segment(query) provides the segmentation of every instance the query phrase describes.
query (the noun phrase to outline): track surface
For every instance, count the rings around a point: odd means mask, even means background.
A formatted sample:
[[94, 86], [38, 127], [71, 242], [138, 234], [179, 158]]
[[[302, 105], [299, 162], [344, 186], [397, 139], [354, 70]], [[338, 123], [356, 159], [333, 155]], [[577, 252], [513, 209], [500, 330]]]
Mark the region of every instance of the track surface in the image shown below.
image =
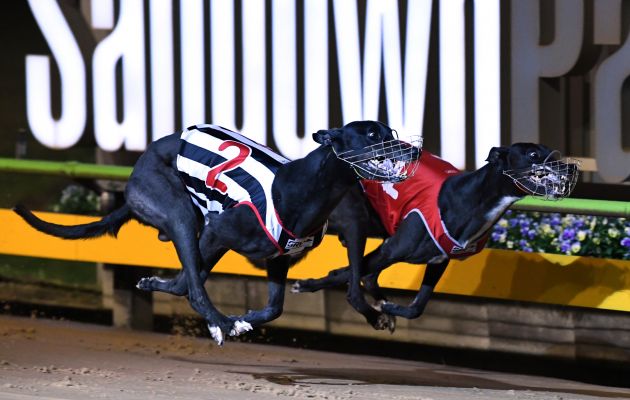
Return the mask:
[[0, 316], [0, 399], [18, 400], [39, 399], [176, 399], [231, 400], [254, 399], [407, 400], [502, 399], [559, 399], [630, 398], [630, 390], [586, 384], [559, 379], [500, 373], [370, 356], [347, 355], [266, 345], [229, 342], [221, 349], [205, 339], [121, 330], [101, 326], [59, 321]]

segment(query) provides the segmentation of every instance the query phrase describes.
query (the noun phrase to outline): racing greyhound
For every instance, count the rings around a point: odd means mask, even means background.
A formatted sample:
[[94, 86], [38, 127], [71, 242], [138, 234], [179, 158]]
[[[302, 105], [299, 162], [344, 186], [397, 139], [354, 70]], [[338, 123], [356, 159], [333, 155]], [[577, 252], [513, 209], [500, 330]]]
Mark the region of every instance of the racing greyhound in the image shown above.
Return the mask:
[[[401, 184], [362, 182], [364, 193], [358, 185], [345, 197], [330, 216], [330, 228], [338, 233], [349, 254], [350, 266], [333, 270], [325, 278], [300, 280], [291, 287], [293, 292], [311, 292], [349, 282], [348, 302], [377, 329], [395, 329], [395, 316], [413, 319], [421, 315], [451, 258], [464, 258], [482, 250], [485, 245], [490, 229], [511, 204], [528, 194], [550, 199], [558, 199], [569, 195], [576, 183], [578, 174], [578, 162], [571, 160], [561, 161], [556, 158], [559, 153], [539, 144], [519, 143], [506, 147], [496, 147], [491, 149], [485, 166], [473, 172], [461, 173], [447, 162], [424, 151], [415, 175]], [[421, 286], [415, 298], [407, 307], [388, 302], [378, 285], [377, 280], [381, 271], [397, 262], [427, 264]], [[352, 261], [364, 253], [367, 236], [386, 238], [383, 243], [358, 263]], [[361, 281], [366, 291], [377, 301], [375, 308], [370, 307], [361, 293]], [[381, 311], [392, 317], [384, 325]]]
[[[206, 320], [212, 337], [221, 346], [226, 335], [235, 336], [280, 316], [283, 306], [285, 285], [288, 268], [319, 243], [324, 232], [328, 215], [356, 182], [358, 169], [371, 178], [396, 181], [404, 178], [403, 167], [392, 173], [393, 166], [418, 158], [421, 149], [394, 138], [392, 129], [378, 121], [356, 121], [337, 129], [321, 130], [313, 134], [313, 138], [320, 146], [301, 159], [290, 161], [237, 133], [212, 125], [193, 126], [180, 133], [175, 133], [153, 142], [136, 163], [125, 190], [125, 204], [97, 222], [73, 226], [63, 226], [43, 221], [22, 206], [13, 209], [33, 227], [45, 233], [68, 239], [92, 238], [107, 234], [115, 236], [123, 224], [133, 218], [158, 229], [160, 239], [173, 242], [183, 270], [173, 280], [162, 280], [156, 277], [144, 278], [137, 284], [140, 289], [162, 291], [178, 295], [187, 295], [190, 305]], [[226, 317], [215, 308], [203, 286], [208, 273], [229, 249], [253, 259], [265, 259], [269, 288], [267, 305], [263, 310], [250, 311], [243, 316]]]

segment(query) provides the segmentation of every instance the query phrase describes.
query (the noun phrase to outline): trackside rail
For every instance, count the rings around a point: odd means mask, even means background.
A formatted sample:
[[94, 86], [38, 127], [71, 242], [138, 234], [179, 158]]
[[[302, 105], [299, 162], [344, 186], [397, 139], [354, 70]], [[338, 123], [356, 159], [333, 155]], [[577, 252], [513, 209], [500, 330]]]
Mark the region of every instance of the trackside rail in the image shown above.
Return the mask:
[[[28, 160], [0, 158], [0, 172], [26, 173], [65, 176], [73, 178], [85, 178], [119, 180], [127, 180], [132, 171], [132, 167], [92, 164], [73, 161], [62, 162], [38, 160]], [[630, 202], [602, 200], [568, 198], [556, 202], [541, 200], [528, 196], [513, 205], [512, 209], [521, 210], [547, 212], [554, 212], [630, 218]]]
[[0, 158], [0, 172], [26, 173], [61, 176], [76, 178], [108, 179], [113, 180], [127, 180], [132, 171], [131, 167], [83, 163], [74, 161], [59, 162], [55, 161], [13, 159], [5, 158]]

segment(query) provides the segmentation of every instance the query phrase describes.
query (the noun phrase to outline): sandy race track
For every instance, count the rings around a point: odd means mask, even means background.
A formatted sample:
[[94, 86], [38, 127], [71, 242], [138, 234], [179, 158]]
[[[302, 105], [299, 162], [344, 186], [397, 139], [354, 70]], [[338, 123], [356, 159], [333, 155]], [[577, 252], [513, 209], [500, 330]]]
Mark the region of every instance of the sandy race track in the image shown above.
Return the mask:
[[206, 339], [112, 329], [108, 327], [59, 321], [0, 316], [0, 399], [20, 400], [33, 399], [223, 399], [239, 400], [244, 399], [326, 399], [335, 400], [366, 399], [415, 400], [494, 399], [563, 399], [630, 398], [630, 390], [585, 384], [557, 379], [498, 373], [417, 362], [367, 356], [347, 355], [266, 345], [229, 342], [221, 349]]

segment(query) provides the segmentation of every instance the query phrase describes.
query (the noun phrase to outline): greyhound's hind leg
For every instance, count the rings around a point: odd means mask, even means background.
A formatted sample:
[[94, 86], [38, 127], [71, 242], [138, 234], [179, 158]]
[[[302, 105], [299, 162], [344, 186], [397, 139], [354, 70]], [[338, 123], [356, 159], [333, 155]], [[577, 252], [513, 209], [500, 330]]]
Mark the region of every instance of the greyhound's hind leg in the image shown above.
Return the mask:
[[187, 294], [187, 283], [184, 276], [183, 271], [180, 271], [177, 276], [171, 279], [163, 279], [157, 276], [141, 278], [139, 282], [135, 285], [138, 289], [146, 291], [157, 291], [179, 296], [183, 296]]
[[[172, 158], [176, 156], [176, 144], [166, 138], [151, 144], [148, 150], [139, 159], [127, 185], [125, 196], [128, 204], [136, 216], [142, 221], [158, 229], [160, 240], [173, 239], [174, 225], [180, 225], [195, 235], [200, 228], [186, 188], [174, 169], [169, 165]], [[136, 285], [138, 289], [149, 291], [160, 291], [180, 296], [187, 294], [187, 283], [183, 276], [182, 270], [175, 279], [165, 279], [156, 276], [143, 278]]]
[[351, 273], [350, 267], [343, 267], [330, 271], [328, 275], [321, 278], [317, 278], [298, 280], [294, 283], [291, 289], [292, 293], [315, 292], [324, 289], [347, 284]]
[[[177, 276], [171, 279], [163, 279], [156, 276], [144, 278], [141, 279], [136, 286], [139, 289], [147, 291], [158, 291], [163, 292], [177, 296], [185, 296], [188, 292], [188, 288], [186, 279], [182, 270], [177, 275]], [[218, 261], [227, 251], [227, 249], [222, 251], [212, 252], [207, 249], [201, 248], [203, 266], [199, 274], [201, 282], [203, 283], [207, 280], [212, 269]]]
[[181, 277], [170, 283], [148, 278], [152, 285], [163, 285], [177, 293], [183, 293], [181, 285], [185, 282], [189, 302], [192, 308], [207, 320], [213, 337], [217, 343], [222, 344], [224, 336], [222, 332], [230, 332], [235, 323], [222, 314], [214, 307], [205, 291], [200, 273], [202, 269], [202, 258], [198, 241], [199, 223], [194, 209], [186, 190], [174, 169], [164, 164], [163, 160], [154, 153], [147, 151], [137, 163], [126, 189], [126, 199], [134, 214], [139, 219], [165, 233], [172, 240], [183, 268]]
[[404, 306], [388, 302], [384, 302], [381, 306], [382, 310], [387, 314], [393, 316], [400, 316], [409, 319], [414, 319], [419, 317], [423, 312], [429, 300], [433, 293], [435, 287], [442, 276], [450, 260], [447, 259], [440, 262], [427, 264], [425, 272], [421, 286], [415, 298], [408, 306]]

